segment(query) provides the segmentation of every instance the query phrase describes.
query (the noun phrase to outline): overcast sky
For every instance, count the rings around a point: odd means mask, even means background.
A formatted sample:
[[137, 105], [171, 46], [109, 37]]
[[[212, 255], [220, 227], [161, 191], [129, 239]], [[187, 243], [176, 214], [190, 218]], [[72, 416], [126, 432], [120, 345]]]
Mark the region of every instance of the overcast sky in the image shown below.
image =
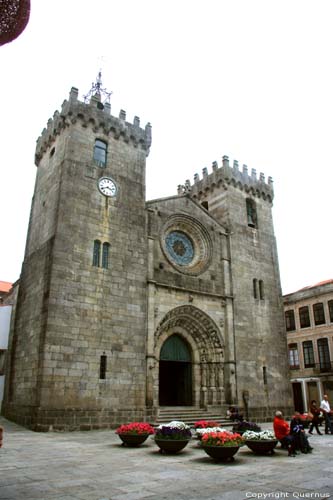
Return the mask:
[[13, 281], [19, 278], [36, 171], [34, 160], [35, 142], [48, 120], [67, 97], [72, 86], [78, 87], [80, 98], [88, 92], [101, 67], [103, 74], [103, 85], [113, 92], [111, 99], [112, 114], [118, 116], [120, 108], [126, 110], [128, 122], [137, 114], [141, 119], [141, 126], [151, 121], [153, 136], [152, 149], [147, 161], [147, 199], [176, 195], [178, 185], [189, 179], [217, 160], [220, 167], [223, 154], [264, 174], [273, 177], [275, 194], [273, 213], [278, 249], [283, 294], [333, 277], [330, 222], [332, 209], [333, 154], [332, 149], [333, 85], [332, 62], [333, 34], [333, 1], [283, 0], [93, 0], [32, 0], [30, 21], [24, 33], [15, 41], [0, 48], [1, 77], [0, 82], [0, 169], [1, 248], [0, 280]]

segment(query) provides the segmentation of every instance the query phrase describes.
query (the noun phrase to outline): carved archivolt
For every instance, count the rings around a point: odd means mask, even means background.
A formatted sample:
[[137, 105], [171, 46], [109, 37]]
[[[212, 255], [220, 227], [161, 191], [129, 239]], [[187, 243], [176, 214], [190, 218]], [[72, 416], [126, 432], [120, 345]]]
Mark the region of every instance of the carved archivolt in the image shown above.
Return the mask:
[[202, 363], [222, 363], [224, 360], [224, 342], [220, 330], [214, 321], [205, 313], [199, 309], [191, 305], [184, 305], [173, 309], [166, 314], [156, 329], [154, 342], [155, 344], [155, 352], [158, 360], [161, 348], [166, 339], [171, 335], [177, 332], [188, 340], [192, 346], [193, 350], [196, 354], [197, 361]]

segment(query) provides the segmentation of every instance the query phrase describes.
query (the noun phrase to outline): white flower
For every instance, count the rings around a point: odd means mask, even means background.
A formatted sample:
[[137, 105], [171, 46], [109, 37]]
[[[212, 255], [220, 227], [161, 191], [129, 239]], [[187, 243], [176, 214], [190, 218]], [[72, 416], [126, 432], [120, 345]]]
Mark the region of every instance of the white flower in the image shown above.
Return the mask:
[[230, 432], [229, 430], [224, 428], [218, 427], [209, 427], [205, 428], [200, 428], [196, 429], [196, 434], [199, 436], [201, 436], [206, 433], [211, 432]]
[[269, 430], [259, 432], [249, 431], [244, 432], [242, 437], [246, 440], [271, 440], [276, 439], [274, 432], [273, 432]]
[[190, 428], [190, 426], [181, 421], [171, 421], [170, 423], [162, 424], [158, 426], [158, 429], [160, 429], [164, 427], [177, 428], [175, 429], [185, 430], [189, 430]]

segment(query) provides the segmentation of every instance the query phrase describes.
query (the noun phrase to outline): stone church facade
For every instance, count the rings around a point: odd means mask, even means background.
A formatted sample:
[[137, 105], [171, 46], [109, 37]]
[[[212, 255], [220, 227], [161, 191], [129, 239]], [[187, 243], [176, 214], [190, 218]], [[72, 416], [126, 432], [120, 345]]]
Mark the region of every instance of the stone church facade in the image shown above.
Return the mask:
[[273, 180], [239, 169], [236, 161], [231, 167], [227, 156], [220, 167], [214, 162], [211, 174], [204, 168], [202, 180], [196, 173], [193, 185], [187, 180], [175, 196], [145, 202], [145, 166], [151, 143], [151, 126], [141, 128], [139, 118], [129, 123], [123, 110], [118, 117], [111, 116], [110, 103], [102, 103], [98, 92], [87, 102], [80, 102], [77, 89], [72, 88], [69, 98], [49, 121], [37, 142], [36, 153], [37, 174], [18, 295], [12, 320], [4, 401], [1, 410], [6, 417], [35, 430], [99, 428], [135, 420], [154, 420], [161, 407], [179, 407], [214, 408], [223, 413], [227, 404], [247, 405], [251, 417], [270, 418], [277, 408], [289, 412], [291, 402], [282, 298], [272, 216]]

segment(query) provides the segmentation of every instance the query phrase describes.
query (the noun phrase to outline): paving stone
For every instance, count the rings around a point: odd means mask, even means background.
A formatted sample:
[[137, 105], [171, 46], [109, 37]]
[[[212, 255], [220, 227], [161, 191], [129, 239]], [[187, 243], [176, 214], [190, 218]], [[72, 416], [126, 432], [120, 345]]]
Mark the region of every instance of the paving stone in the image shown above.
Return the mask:
[[[35, 433], [0, 418], [0, 424], [5, 427], [4, 444], [0, 451], [0, 500], [201, 500], [245, 500], [252, 498], [259, 500], [278, 500], [303, 498], [314, 499], [333, 498], [332, 436], [312, 436], [310, 441], [315, 451], [310, 455], [299, 455], [294, 458], [288, 458], [285, 451], [278, 448], [273, 456], [256, 456], [245, 447], [241, 448], [232, 463], [215, 463], [199, 449], [195, 441], [191, 442], [182, 452], [174, 456], [160, 454], [152, 439], [139, 448], [127, 448], [120, 445], [118, 436], [110, 430], [99, 430], [87, 432]], [[264, 428], [271, 428], [270, 424], [260, 424]]]

